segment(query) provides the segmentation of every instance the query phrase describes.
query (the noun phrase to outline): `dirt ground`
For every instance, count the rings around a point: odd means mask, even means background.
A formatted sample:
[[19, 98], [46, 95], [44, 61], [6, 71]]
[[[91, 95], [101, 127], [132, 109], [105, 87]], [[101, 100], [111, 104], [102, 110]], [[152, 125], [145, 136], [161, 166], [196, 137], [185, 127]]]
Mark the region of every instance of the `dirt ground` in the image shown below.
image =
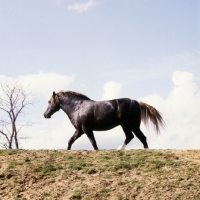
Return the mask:
[[134, 199], [139, 200], [168, 199], [189, 199], [200, 200], [200, 150], [129, 150], [123, 151], [111, 150], [89, 151], [46, 150], [0, 150], [0, 199], [5, 200], [37, 200], [48, 199], [69, 200], [73, 199], [96, 200], [104, 199], [115, 200]]

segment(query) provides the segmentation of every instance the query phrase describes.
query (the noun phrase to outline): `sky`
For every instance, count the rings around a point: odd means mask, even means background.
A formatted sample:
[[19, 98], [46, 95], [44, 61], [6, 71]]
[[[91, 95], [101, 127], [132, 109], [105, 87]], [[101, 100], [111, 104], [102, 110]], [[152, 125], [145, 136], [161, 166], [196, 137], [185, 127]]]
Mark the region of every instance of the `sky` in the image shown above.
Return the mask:
[[[158, 136], [152, 127], [146, 128], [142, 122], [141, 129], [146, 136], [150, 149], [200, 149], [200, 143], [200, 44], [200, 2], [196, 0], [191, 1], [185, 0], [137, 0], [41, 0], [8, 0], [0, 2], [0, 81], [11, 83], [18, 81], [28, 86], [28, 90], [34, 93], [36, 102], [33, 106], [27, 107], [26, 116], [19, 119], [18, 124], [22, 123], [26, 120], [31, 121], [32, 125], [21, 129], [20, 134], [29, 138], [20, 141], [20, 147], [24, 149], [66, 149], [69, 140], [75, 130], [65, 113], [61, 111], [53, 115], [51, 119], [44, 119], [43, 115], [53, 91], [68, 90], [76, 91], [84, 94], [95, 101], [112, 99], [125, 97], [145, 102], [153, 106], [161, 112], [164, 118], [166, 125]], [[115, 149], [124, 143], [125, 136], [120, 126], [111, 130], [102, 132], [94, 132], [99, 149]], [[89, 150], [93, 149], [87, 137], [84, 135], [73, 144], [72, 149], [84, 149]], [[143, 145], [136, 137], [127, 145], [126, 149], [142, 149]], [[1, 110], [0, 117], [4, 116]]]

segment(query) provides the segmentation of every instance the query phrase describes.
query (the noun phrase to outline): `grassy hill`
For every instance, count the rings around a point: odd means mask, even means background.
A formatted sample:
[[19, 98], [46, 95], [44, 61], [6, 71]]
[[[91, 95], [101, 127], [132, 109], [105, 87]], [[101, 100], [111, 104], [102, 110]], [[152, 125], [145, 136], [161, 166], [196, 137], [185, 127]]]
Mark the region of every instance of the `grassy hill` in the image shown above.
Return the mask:
[[7, 200], [22, 200], [29, 199], [33, 200], [52, 199], [73, 199], [96, 200], [105, 199], [113, 200], [136, 199], [140, 200], [161, 199], [190, 199], [200, 200], [200, 150], [133, 150], [121, 151], [111, 150], [89, 151], [46, 150], [0, 150], [0, 199]]

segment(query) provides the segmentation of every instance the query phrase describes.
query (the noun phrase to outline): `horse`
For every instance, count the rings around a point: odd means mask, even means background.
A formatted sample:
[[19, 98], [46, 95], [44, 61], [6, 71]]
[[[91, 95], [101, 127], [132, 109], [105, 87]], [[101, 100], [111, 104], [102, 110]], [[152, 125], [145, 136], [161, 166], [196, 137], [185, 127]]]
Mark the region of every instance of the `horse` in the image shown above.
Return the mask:
[[164, 121], [162, 116], [160, 112], [153, 107], [145, 103], [127, 98], [113, 99], [114, 100], [96, 101], [92, 100], [85, 95], [80, 93], [68, 90], [70, 91], [61, 91], [57, 93], [53, 92], [53, 94], [50, 99], [48, 103], [49, 104], [44, 114], [44, 118], [50, 118], [53, 114], [61, 109], [67, 114], [72, 124], [75, 128], [75, 132], [69, 140], [67, 149], [70, 150], [73, 143], [80, 137], [85, 133], [89, 139], [94, 149], [95, 150], [99, 150], [94, 136], [93, 131], [104, 131], [109, 130], [119, 125], [121, 126], [125, 134], [125, 140], [123, 145], [118, 148], [121, 149], [125, 149], [126, 145], [134, 138], [133, 132], [143, 145], [145, 149], [148, 149], [148, 146], [145, 135], [143, 133], [140, 129], [140, 124], [142, 120], [147, 127], [150, 120], [153, 125], [158, 135], [160, 131], [160, 127], [164, 127]]

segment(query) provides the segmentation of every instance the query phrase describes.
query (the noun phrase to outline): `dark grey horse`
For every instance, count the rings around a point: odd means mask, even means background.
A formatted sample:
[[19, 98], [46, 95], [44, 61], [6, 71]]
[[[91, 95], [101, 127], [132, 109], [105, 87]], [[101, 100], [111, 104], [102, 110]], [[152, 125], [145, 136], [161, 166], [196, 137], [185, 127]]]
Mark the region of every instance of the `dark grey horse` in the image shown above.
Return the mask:
[[124, 150], [125, 146], [134, 138], [133, 132], [143, 144], [144, 148], [148, 148], [146, 138], [139, 128], [142, 119], [147, 126], [149, 121], [153, 123], [158, 134], [159, 132], [159, 127], [164, 125], [163, 119], [160, 113], [153, 107], [147, 104], [126, 98], [117, 99], [105, 101], [94, 101], [82, 94], [76, 92], [70, 91], [62, 91], [57, 93], [53, 92], [53, 94], [49, 101], [48, 107], [44, 115], [45, 118], [50, 118], [53, 114], [61, 109], [67, 114], [71, 122], [76, 130], [74, 134], [70, 139], [68, 143], [68, 150], [70, 150], [72, 145], [76, 139], [78, 139], [81, 135], [85, 133], [89, 139], [95, 150], [99, 150], [98, 149], [94, 136], [93, 131], [103, 131], [111, 129], [119, 125], [121, 125], [126, 137], [124, 144], [119, 148]]

